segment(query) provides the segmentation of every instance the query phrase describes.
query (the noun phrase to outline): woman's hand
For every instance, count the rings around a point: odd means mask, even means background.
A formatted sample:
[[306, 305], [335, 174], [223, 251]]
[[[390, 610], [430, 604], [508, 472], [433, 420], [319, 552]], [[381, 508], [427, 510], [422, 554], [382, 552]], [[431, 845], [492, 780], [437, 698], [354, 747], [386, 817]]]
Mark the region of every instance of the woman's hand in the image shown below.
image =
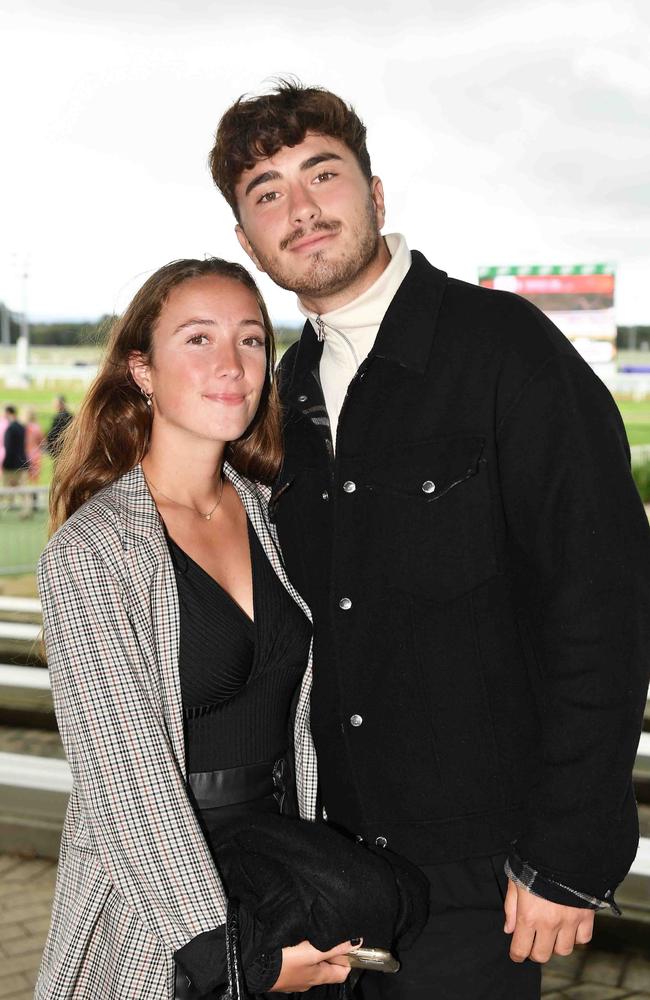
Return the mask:
[[297, 945], [282, 949], [282, 964], [280, 974], [270, 992], [284, 993], [305, 992], [314, 986], [332, 983], [343, 983], [350, 973], [350, 966], [334, 964], [329, 960], [345, 955], [356, 948], [348, 941], [326, 952], [319, 951], [306, 940]]

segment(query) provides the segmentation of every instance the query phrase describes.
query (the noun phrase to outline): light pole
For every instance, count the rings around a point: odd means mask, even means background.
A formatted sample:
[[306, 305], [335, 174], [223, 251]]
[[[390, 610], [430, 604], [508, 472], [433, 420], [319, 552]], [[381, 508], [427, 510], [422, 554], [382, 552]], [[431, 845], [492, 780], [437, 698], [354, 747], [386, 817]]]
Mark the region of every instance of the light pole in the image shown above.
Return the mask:
[[29, 276], [27, 259], [25, 262], [21, 274], [22, 282], [22, 310], [20, 324], [20, 331], [17, 343], [16, 366], [18, 374], [27, 377], [29, 368], [30, 358], [29, 327], [27, 309], [27, 285]]

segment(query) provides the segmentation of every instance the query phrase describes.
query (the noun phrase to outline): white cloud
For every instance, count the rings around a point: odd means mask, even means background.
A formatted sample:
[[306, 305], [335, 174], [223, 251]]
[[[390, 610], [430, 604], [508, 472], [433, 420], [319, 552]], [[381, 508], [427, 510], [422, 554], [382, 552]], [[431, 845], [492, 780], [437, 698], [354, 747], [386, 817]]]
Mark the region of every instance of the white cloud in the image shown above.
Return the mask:
[[[31, 313], [90, 316], [122, 306], [141, 275], [174, 257], [214, 253], [245, 262], [232, 233], [233, 220], [207, 174], [206, 158], [220, 113], [242, 92], [259, 89], [268, 76], [287, 72], [331, 87], [353, 102], [367, 122], [373, 164], [388, 189], [389, 227], [400, 230], [444, 269], [474, 280], [478, 263], [619, 259], [622, 275], [642, 272], [650, 231], [647, 162], [649, 72], [645, 46], [650, 4], [620, 0], [581, 0], [548, 3], [408, 0], [399, 7], [369, 5], [241, 2], [117, 0], [90, 2], [32, 2], [3, 26], [2, 131], [10, 152], [0, 162], [0, 181], [5, 197], [0, 275], [0, 296], [19, 309], [20, 295], [11, 253], [30, 253], [29, 305]], [[650, 297], [640, 281], [620, 279], [619, 319], [650, 322]], [[293, 297], [261, 280], [273, 313], [280, 319], [296, 317]]]

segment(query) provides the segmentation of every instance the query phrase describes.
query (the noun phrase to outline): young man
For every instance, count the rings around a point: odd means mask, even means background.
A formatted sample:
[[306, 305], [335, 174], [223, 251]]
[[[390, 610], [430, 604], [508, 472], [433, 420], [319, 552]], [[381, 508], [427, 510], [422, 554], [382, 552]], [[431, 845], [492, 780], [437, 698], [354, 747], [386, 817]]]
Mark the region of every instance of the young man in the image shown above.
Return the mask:
[[222, 117], [211, 158], [212, 176], [236, 214], [238, 240], [258, 268], [297, 294], [306, 322], [300, 341], [282, 359], [280, 378], [286, 417], [286, 458], [271, 501], [289, 576], [313, 609], [315, 630], [312, 727], [319, 758], [322, 800], [328, 819], [373, 844], [401, 852], [423, 867], [432, 885], [430, 924], [395, 976], [364, 975], [358, 988], [363, 998], [522, 1000], [539, 996], [539, 964], [591, 939], [594, 911], [610, 904], [634, 857], [639, 832], [631, 776], [648, 684], [650, 553], [648, 524], [629, 470], [629, 452], [620, 416], [607, 390], [553, 324], [525, 300], [451, 279], [396, 235], [382, 237], [385, 193], [371, 170], [363, 125], [350, 107], [326, 90], [284, 83], [265, 97], [240, 100]]

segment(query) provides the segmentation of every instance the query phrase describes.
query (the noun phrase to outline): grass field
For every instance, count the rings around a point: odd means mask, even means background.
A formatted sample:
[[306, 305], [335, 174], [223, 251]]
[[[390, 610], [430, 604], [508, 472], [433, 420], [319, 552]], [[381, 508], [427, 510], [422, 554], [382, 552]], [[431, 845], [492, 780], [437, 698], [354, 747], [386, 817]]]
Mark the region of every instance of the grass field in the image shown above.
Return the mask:
[[624, 420], [629, 441], [632, 446], [642, 444], [650, 444], [650, 398], [642, 400], [631, 400], [617, 399], [617, 404]]
[[[42, 512], [27, 520], [20, 520], [18, 511], [7, 512], [0, 509], [0, 591], [26, 595], [35, 593], [35, 583], [33, 574], [20, 575], [20, 567], [34, 565], [46, 541], [47, 516]], [[54, 396], [60, 393], [65, 395], [70, 409], [74, 412], [82, 401], [84, 389], [80, 383], [57, 383], [46, 388], [8, 389], [0, 380], [0, 400], [3, 404], [12, 403], [21, 411], [31, 408], [36, 411], [37, 418], [44, 431], [48, 431], [54, 412]], [[650, 398], [643, 400], [617, 399], [631, 445], [650, 444]], [[44, 455], [40, 481], [43, 486], [49, 484], [51, 477], [51, 459]], [[650, 476], [646, 467], [644, 477], [637, 475], [637, 481], [644, 495], [650, 492]], [[3, 576], [1, 571], [10, 569], [12, 576]]]

